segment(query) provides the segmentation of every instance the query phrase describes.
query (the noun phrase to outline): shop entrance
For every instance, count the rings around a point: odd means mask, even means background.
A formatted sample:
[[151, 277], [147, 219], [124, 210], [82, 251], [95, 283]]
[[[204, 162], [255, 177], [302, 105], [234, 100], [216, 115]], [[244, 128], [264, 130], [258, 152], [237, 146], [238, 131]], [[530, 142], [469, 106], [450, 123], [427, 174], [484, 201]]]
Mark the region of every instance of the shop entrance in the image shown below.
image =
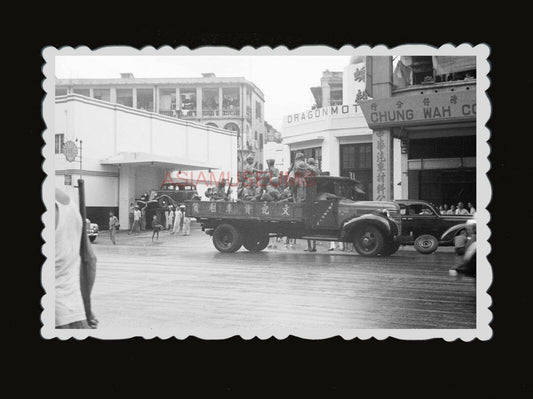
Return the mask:
[[458, 202], [462, 202], [466, 205], [470, 201], [476, 208], [476, 172], [475, 168], [460, 168], [458, 169], [447, 169], [431, 170], [409, 171], [409, 184], [410, 198], [423, 200], [431, 202], [438, 206], [443, 204], [452, 205], [457, 205]]

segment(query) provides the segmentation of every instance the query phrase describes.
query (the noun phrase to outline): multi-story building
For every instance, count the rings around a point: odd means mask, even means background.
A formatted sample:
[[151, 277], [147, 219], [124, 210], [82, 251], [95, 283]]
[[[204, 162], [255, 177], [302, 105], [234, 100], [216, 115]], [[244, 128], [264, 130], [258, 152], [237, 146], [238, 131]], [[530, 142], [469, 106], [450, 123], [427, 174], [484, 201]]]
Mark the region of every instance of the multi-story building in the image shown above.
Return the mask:
[[[393, 68], [393, 58], [389, 56], [377, 56], [366, 58], [367, 68], [372, 72], [367, 74], [366, 90], [372, 99], [360, 103], [369, 126], [372, 130], [374, 186], [374, 199], [385, 199], [398, 198], [393, 193], [399, 183], [402, 198], [421, 199], [439, 204], [476, 203], [476, 56], [401, 56]], [[399, 149], [396, 145], [397, 141], [401, 143]]]
[[350, 64], [341, 72], [324, 71], [321, 80], [321, 86], [311, 88], [316, 103], [310, 109], [290, 115], [284, 117], [282, 128], [283, 143], [286, 147], [287, 169], [294, 160], [295, 155], [299, 152], [303, 153], [306, 159], [314, 158], [321, 171], [336, 176], [342, 176], [355, 178], [359, 180], [365, 193], [360, 197], [364, 199], [371, 199], [373, 190], [372, 167], [372, 133], [358, 104], [357, 93], [364, 92], [364, 81], [360, 79], [361, 71], [364, 66], [364, 60], [360, 57], [352, 59]]
[[212, 73], [204, 73], [200, 78], [136, 78], [130, 73], [122, 73], [120, 78], [114, 79], [56, 79], [56, 96], [73, 93], [137, 109], [143, 110], [237, 132], [238, 165], [242, 165], [242, 161], [250, 152], [255, 154], [258, 166], [262, 164], [262, 153], [265, 129], [264, 118], [264, 94], [255, 84], [241, 77], [217, 77]]

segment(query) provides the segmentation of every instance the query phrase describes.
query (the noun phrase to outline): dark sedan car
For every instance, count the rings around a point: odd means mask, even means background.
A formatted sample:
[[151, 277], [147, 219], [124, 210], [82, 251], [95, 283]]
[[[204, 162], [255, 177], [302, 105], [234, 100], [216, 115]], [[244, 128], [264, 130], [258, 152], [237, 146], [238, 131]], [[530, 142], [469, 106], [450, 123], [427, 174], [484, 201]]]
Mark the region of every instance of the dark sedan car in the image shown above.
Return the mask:
[[400, 207], [401, 218], [402, 222], [402, 235], [399, 239], [400, 243], [404, 245], [414, 245], [417, 250], [422, 253], [431, 253], [435, 251], [439, 245], [445, 246], [454, 244], [454, 240], [455, 236], [465, 229], [467, 220], [475, 218], [471, 215], [442, 215], [428, 202], [420, 200], [394, 200]]

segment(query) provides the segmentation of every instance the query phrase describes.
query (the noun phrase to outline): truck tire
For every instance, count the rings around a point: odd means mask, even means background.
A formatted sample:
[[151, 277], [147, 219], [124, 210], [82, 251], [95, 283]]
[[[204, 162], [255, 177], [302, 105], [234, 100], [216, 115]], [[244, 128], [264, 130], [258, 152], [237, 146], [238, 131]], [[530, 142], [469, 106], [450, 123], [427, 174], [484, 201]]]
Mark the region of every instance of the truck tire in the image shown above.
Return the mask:
[[432, 235], [426, 234], [420, 236], [416, 238], [414, 242], [414, 246], [417, 251], [422, 254], [430, 254], [436, 251], [439, 245], [438, 239]]
[[356, 231], [353, 242], [354, 243], [354, 247], [359, 254], [360, 255], [370, 257], [374, 257], [383, 252], [385, 242], [383, 235], [380, 230], [376, 227], [372, 225], [366, 225]]
[[230, 224], [221, 224], [214, 229], [212, 241], [214, 245], [217, 250], [223, 253], [231, 253], [235, 252], [241, 248], [242, 244], [242, 236], [238, 229], [234, 226]]
[[396, 242], [389, 242], [385, 243], [383, 250], [380, 255], [383, 256], [389, 256], [397, 252], [400, 246], [400, 243]]
[[269, 234], [264, 234], [266, 235], [253, 236], [249, 239], [245, 239], [243, 245], [248, 251], [253, 252], [258, 252], [263, 250], [268, 246], [270, 239]]

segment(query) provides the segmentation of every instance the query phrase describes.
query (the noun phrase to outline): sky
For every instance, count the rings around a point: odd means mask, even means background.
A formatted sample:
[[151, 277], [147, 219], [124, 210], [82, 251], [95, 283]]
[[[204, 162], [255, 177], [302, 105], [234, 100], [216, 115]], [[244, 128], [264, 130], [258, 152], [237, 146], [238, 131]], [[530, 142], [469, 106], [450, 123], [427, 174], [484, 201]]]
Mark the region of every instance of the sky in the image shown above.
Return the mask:
[[280, 131], [283, 116], [307, 110], [315, 103], [310, 87], [319, 86], [323, 70], [341, 71], [349, 64], [350, 56], [207, 56], [100, 56], [60, 56], [56, 57], [56, 77], [62, 79], [91, 78], [120, 78], [120, 73], [131, 72], [137, 78], [156, 78], [201, 77], [202, 73], [213, 72], [218, 77], [243, 77], [255, 84], [265, 94], [265, 120]]

